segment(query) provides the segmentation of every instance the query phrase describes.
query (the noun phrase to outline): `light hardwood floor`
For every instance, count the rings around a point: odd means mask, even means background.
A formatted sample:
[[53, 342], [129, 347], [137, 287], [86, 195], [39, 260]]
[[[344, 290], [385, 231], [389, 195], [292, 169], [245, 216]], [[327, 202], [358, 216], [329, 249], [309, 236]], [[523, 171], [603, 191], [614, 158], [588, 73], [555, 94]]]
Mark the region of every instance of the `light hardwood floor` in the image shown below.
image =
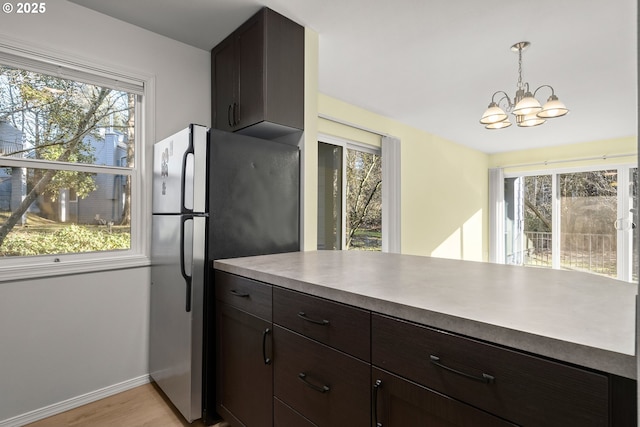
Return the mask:
[[[65, 426], [90, 427], [140, 427], [144, 426], [173, 427], [204, 427], [203, 423], [199, 420], [191, 424], [187, 423], [184, 419], [154, 384], [146, 384], [83, 406], [28, 425], [28, 427], [61, 427]], [[227, 423], [222, 422], [212, 427], [228, 427]]]

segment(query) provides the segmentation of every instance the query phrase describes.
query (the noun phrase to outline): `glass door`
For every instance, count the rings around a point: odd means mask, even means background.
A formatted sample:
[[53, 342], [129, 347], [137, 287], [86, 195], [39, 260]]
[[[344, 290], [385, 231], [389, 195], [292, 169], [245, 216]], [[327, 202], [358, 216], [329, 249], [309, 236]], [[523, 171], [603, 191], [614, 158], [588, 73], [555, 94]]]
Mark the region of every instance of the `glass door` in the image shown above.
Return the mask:
[[600, 170], [560, 171], [539, 175], [504, 177], [505, 263], [510, 264], [583, 271], [629, 281], [638, 281], [638, 246], [636, 232], [638, 221], [638, 176], [637, 167], [627, 165]]
[[340, 250], [343, 246], [342, 232], [343, 216], [342, 212], [343, 164], [343, 147], [331, 144], [318, 142], [318, 188], [317, 249], [322, 250]]
[[618, 258], [618, 233], [616, 227], [623, 222], [618, 220], [618, 170], [606, 170], [559, 174], [560, 218], [560, 264], [562, 269], [586, 271], [617, 278]]
[[318, 207], [317, 248], [329, 250], [359, 250], [382, 251], [382, 171], [380, 150], [353, 143], [337, 144], [318, 142]]
[[505, 179], [505, 206], [506, 260], [507, 264], [551, 267], [553, 260], [553, 238], [552, 216], [553, 204], [552, 175], [533, 175]]

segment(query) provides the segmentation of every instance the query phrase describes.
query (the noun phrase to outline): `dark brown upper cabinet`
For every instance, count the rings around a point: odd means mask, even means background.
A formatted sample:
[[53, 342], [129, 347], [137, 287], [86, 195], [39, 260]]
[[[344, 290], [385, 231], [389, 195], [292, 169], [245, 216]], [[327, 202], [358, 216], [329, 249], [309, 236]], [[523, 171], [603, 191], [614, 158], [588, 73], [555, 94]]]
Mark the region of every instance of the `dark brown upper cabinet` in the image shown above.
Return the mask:
[[212, 50], [212, 127], [222, 130], [236, 132], [266, 139], [275, 139], [290, 134], [302, 131], [304, 120], [304, 28], [298, 24], [270, 9], [264, 7]]

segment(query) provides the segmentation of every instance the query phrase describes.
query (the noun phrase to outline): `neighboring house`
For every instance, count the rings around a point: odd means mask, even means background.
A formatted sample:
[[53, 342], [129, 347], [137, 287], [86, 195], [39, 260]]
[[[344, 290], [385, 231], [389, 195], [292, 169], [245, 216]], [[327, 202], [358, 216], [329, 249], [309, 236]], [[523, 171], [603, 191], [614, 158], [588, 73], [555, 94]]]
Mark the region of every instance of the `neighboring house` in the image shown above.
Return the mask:
[[[58, 213], [60, 222], [71, 222], [85, 224], [106, 224], [110, 222], [118, 222], [121, 218], [124, 205], [125, 189], [125, 177], [120, 175], [99, 174], [94, 176], [96, 190], [84, 198], [78, 198], [74, 189], [61, 190], [58, 202]], [[90, 144], [93, 148], [93, 153], [95, 157], [95, 164], [109, 166], [126, 166], [127, 146], [124, 136], [120, 133], [113, 131], [107, 131], [102, 139], [97, 139], [91, 136], [87, 136], [84, 142]]]
[[[125, 184], [125, 177], [118, 175], [99, 174], [94, 176], [96, 190], [86, 197], [82, 198], [77, 197], [75, 189], [62, 189], [56, 201], [46, 200], [41, 196], [36, 206], [29, 208], [33, 212], [38, 212], [49, 219], [61, 222], [88, 224], [106, 224], [110, 222], [118, 222], [121, 217], [124, 204]], [[114, 131], [107, 131], [102, 138], [98, 139], [88, 135], [84, 141], [92, 147], [95, 158], [95, 164], [110, 166], [126, 166], [127, 145], [123, 135]], [[27, 176], [25, 168], [9, 168], [0, 166], [0, 212], [10, 212], [17, 208], [27, 194]], [[23, 136], [20, 131], [7, 122], [0, 121], [0, 157], [4, 156], [25, 157]], [[26, 215], [22, 222], [26, 222]]]
[[[19, 206], [26, 194], [26, 171], [24, 168], [6, 167], [0, 167], [0, 211], [13, 211]], [[22, 152], [24, 146], [22, 133], [13, 126], [5, 121], [0, 121], [0, 157], [6, 156], [15, 157], [24, 157], [24, 152]], [[26, 216], [23, 216], [22, 223], [26, 222]]]

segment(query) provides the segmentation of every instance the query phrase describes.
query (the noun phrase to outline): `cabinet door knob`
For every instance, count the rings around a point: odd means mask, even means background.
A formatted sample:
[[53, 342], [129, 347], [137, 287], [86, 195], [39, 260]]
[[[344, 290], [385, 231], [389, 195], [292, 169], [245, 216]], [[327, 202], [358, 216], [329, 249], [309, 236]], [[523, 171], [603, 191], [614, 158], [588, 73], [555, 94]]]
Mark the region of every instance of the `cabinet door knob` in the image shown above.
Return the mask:
[[306, 313], [302, 311], [298, 313], [298, 317], [299, 317], [311, 323], [317, 324], [318, 325], [325, 326], [329, 324], [329, 320], [324, 319], [320, 320], [312, 319], [308, 317], [307, 317]]
[[482, 382], [489, 384], [495, 382], [495, 377], [486, 373], [482, 373], [482, 376], [479, 376], [471, 374], [455, 369], [451, 367], [447, 366], [440, 362], [440, 358], [434, 355], [430, 355], [430, 359], [431, 363], [441, 368], [457, 374], [468, 378], [474, 380]]
[[230, 104], [228, 107], [228, 123], [229, 127], [233, 127], [232, 118], [232, 112], [233, 104]]

